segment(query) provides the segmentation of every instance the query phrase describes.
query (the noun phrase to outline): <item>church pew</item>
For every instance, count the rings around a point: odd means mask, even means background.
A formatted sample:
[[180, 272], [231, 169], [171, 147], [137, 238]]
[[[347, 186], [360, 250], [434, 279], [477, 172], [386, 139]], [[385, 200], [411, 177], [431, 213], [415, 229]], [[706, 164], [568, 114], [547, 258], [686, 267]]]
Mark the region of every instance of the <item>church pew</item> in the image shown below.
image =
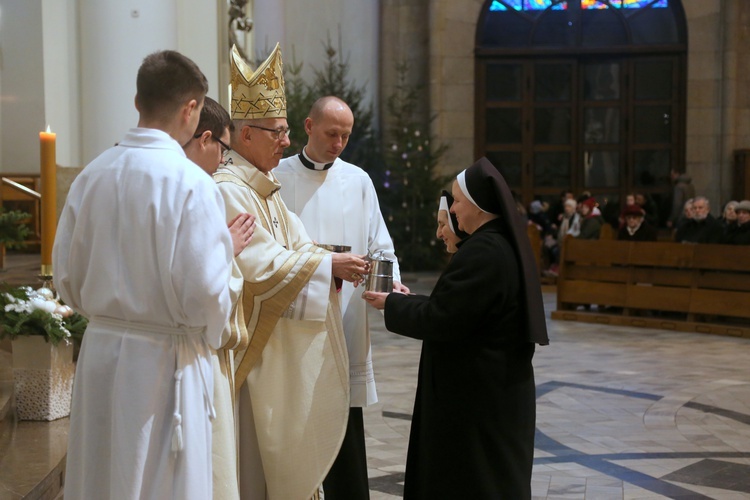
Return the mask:
[[614, 228], [608, 223], [606, 222], [602, 224], [600, 229], [599, 240], [616, 240], [616, 234]]
[[526, 225], [526, 230], [531, 246], [532, 252], [534, 256], [538, 272], [541, 268], [542, 250], [542, 243], [540, 231], [536, 224], [530, 223]]
[[747, 257], [747, 247], [719, 245], [689, 245], [661, 242], [633, 242], [602, 240], [580, 240], [569, 238], [563, 242], [557, 290], [557, 310], [552, 313], [552, 318], [559, 319], [660, 328], [750, 337], [750, 261]]

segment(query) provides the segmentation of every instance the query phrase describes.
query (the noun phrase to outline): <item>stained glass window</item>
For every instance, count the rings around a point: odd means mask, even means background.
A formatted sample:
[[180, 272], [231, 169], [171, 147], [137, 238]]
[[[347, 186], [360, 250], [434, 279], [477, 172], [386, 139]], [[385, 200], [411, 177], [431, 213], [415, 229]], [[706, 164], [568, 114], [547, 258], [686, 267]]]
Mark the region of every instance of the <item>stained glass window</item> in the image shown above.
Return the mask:
[[[631, 8], [636, 9], [646, 7], [654, 1], [652, 0], [617, 0], [617, 3], [622, 3], [622, 8]], [[668, 0], [658, 0], [650, 6], [653, 8], [668, 8]]]
[[614, 8], [637, 9], [646, 7], [659, 8], [668, 8], [668, 0], [657, 0], [655, 3], [654, 0], [609, 0], [609, 5], [599, 0], [581, 0], [581, 8], [585, 10], [607, 9], [610, 6]]
[[571, 187], [574, 191], [591, 190], [599, 200], [609, 199], [615, 210], [626, 193], [637, 190], [665, 200], [670, 194], [669, 169], [684, 164], [685, 136], [685, 92], [687, 48], [687, 25], [681, 0], [492, 0], [485, 2], [477, 26], [477, 99], [475, 151], [489, 157], [523, 200], [556, 198], [561, 187]]
[[[544, 10], [551, 7], [552, 10], [563, 10], [567, 9], [567, 2], [555, 3], [557, 0], [494, 0], [491, 5], [489, 11], [494, 12], [513, 10], [519, 11], [524, 10], [528, 11], [539, 10]], [[580, 0], [582, 10], [593, 10], [606, 9], [610, 7], [628, 9], [638, 9], [646, 7], [657, 8], [667, 8], [669, 0], [611, 0], [607, 3], [597, 0]]]
[[491, 5], [489, 11], [505, 11], [509, 10], [509, 7], [514, 10], [520, 11], [522, 8], [522, 0], [506, 0], [502, 4], [500, 1], [494, 0]]
[[563, 10], [567, 8], [566, 2], [556, 3], [558, 0], [501, 0], [503, 1], [494, 0], [490, 6], [490, 11], [492, 12], [514, 10], [518, 11], [525, 10], [529, 11], [536, 10], [544, 10], [550, 7], [554, 10]]
[[543, 10], [552, 7], [553, 10], [561, 10], [567, 8], [566, 2], [559, 3], [553, 6], [554, 0], [524, 0], [524, 10]]
[[[610, 7], [606, 3], [602, 3], [597, 0], [581, 0], [581, 8], [585, 10], [588, 9], [596, 10], [601, 9], [606, 9]], [[614, 0], [610, 2], [614, 8], [620, 5], [616, 5], [620, 2], [618, 0]]]

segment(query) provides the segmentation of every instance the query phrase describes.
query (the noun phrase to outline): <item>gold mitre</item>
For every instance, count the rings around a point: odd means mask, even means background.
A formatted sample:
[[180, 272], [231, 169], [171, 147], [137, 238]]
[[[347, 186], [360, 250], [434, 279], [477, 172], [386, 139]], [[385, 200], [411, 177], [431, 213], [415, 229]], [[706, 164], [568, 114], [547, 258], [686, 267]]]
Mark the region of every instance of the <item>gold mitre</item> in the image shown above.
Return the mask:
[[287, 118], [286, 102], [280, 46], [278, 42], [274, 49], [266, 60], [253, 72], [250, 66], [241, 56], [234, 44], [232, 48], [230, 58], [231, 110], [231, 119]]

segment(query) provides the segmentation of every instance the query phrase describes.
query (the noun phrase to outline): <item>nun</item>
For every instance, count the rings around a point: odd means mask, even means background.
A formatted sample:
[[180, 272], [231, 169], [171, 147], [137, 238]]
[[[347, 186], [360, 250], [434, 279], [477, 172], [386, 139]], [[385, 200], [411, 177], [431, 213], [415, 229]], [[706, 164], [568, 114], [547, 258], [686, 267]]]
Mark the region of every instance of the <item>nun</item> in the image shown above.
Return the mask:
[[535, 344], [546, 345], [548, 341], [540, 285], [529, 241], [509, 189], [499, 172], [485, 157], [476, 163], [459, 174], [452, 187], [454, 201], [449, 211], [456, 216], [458, 229], [468, 233], [429, 296], [368, 292], [362, 295], [368, 303], [384, 311], [386, 329], [401, 335], [423, 340], [415, 405], [408, 448], [404, 492], [405, 500], [445, 498], [498, 499], [530, 499], [535, 427], [535, 388], [532, 361]]
[[454, 200], [451, 194], [443, 189], [439, 203], [439, 208], [437, 216], [438, 227], [436, 233], [436, 237], [444, 242], [446, 246], [446, 251], [451, 254], [457, 253], [457, 246], [459, 242], [469, 235], [458, 228], [458, 223], [455, 214], [450, 213], [450, 208], [453, 204]]

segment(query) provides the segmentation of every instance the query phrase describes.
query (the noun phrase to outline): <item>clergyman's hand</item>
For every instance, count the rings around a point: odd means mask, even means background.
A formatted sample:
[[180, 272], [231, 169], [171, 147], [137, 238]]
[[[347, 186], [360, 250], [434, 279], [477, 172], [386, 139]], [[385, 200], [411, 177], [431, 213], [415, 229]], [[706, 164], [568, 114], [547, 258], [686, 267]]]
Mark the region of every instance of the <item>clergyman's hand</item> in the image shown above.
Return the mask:
[[232, 238], [234, 255], [236, 257], [245, 249], [252, 239], [256, 225], [255, 222], [255, 216], [248, 213], [239, 213], [228, 224], [230, 232]]

